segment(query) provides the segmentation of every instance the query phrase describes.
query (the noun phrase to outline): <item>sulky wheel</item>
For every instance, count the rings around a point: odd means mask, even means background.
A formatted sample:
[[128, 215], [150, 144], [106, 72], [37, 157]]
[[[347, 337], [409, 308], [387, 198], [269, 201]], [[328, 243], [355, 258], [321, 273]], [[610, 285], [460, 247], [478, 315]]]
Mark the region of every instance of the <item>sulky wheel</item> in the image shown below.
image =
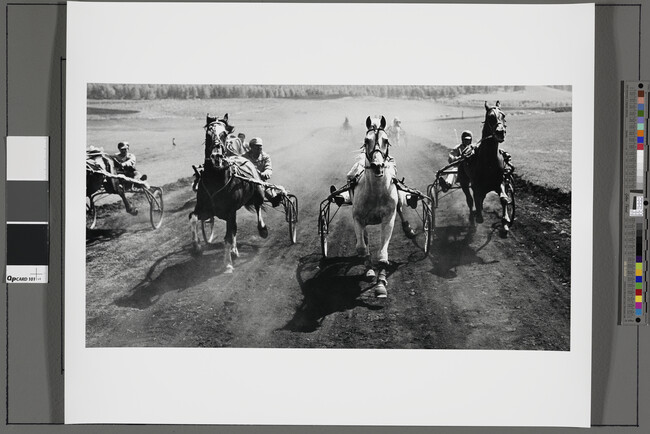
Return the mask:
[[506, 206], [506, 210], [507, 214], [510, 218], [511, 226], [514, 222], [516, 209], [515, 200], [514, 187], [512, 181], [506, 182], [506, 193], [508, 197], [508, 203]]
[[209, 238], [212, 234], [214, 225], [214, 217], [213, 217], [208, 220], [202, 220], [201, 223], [201, 227], [203, 238], [206, 244], [210, 244]]
[[92, 198], [93, 197], [86, 197], [86, 229], [93, 229], [96, 227], [97, 217], [97, 209]]
[[163, 202], [163, 192], [161, 188], [157, 187], [151, 187], [151, 197], [149, 197], [150, 207], [150, 221], [152, 226], [154, 230], [159, 228], [161, 226], [163, 218], [164, 203]]
[[289, 226], [289, 230], [290, 240], [293, 245], [297, 242], [297, 233], [298, 211], [298, 207], [297, 198], [292, 194], [287, 195], [285, 208], [286, 212], [286, 218]]
[[323, 258], [327, 258], [328, 253], [327, 234], [328, 231], [327, 222], [323, 214], [319, 215], [319, 230], [321, 242], [321, 251]]
[[430, 251], [434, 234], [435, 222], [435, 208], [431, 208], [423, 200], [422, 205], [422, 215], [423, 229], [424, 241], [423, 248], [425, 255], [428, 255]]
[[439, 193], [440, 189], [436, 178], [436, 181], [428, 186], [427, 189], [427, 196], [431, 199], [432, 203], [432, 208], [437, 208], [438, 204]]

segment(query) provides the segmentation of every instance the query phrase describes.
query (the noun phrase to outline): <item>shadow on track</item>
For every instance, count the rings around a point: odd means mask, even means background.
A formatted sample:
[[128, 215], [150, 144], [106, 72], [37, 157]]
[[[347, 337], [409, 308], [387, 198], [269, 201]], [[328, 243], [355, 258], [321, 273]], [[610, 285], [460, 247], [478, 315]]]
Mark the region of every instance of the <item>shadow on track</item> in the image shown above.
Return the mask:
[[457, 275], [455, 268], [459, 266], [474, 264], [478, 264], [483, 265], [495, 263], [499, 261], [491, 261], [487, 262], [482, 258], [478, 256], [478, 252], [484, 248], [491, 240], [494, 229], [489, 233], [486, 241], [482, 246], [475, 250], [470, 245], [474, 238], [476, 228], [469, 226], [447, 226], [447, 227], [436, 227], [436, 238], [433, 243], [432, 249], [434, 261], [434, 266], [431, 272], [436, 275], [445, 278], [455, 278]]
[[[321, 258], [320, 254], [313, 254], [301, 258], [296, 271], [296, 278], [301, 288], [304, 298], [302, 302], [297, 308], [294, 317], [281, 329], [297, 332], [312, 332], [318, 329], [327, 316], [336, 312], [342, 312], [359, 307], [375, 310], [383, 309], [383, 303], [372, 304], [367, 300], [360, 298], [365, 292], [374, 287], [374, 283], [370, 283], [365, 280], [363, 272], [363, 259], [356, 256], [346, 257]], [[387, 271], [388, 277], [398, 268], [399, 264], [391, 262]], [[351, 270], [360, 265], [359, 272]]]
[[86, 229], [86, 247], [103, 242], [107, 242], [118, 238], [123, 235], [127, 231], [124, 229]]
[[[223, 243], [209, 245], [201, 256], [194, 257], [189, 254], [189, 245], [185, 248], [171, 253], [160, 258], [150, 267], [145, 278], [128, 292], [130, 293], [115, 300], [114, 304], [120, 307], [128, 307], [142, 310], [150, 307], [157, 302], [166, 293], [172, 291], [181, 292], [190, 287], [198, 285], [222, 274], [225, 269], [222, 259]], [[258, 252], [258, 246], [238, 242], [241, 257], [236, 260], [236, 264], [245, 264], [254, 258]], [[173, 256], [179, 256], [181, 262], [175, 261]]]

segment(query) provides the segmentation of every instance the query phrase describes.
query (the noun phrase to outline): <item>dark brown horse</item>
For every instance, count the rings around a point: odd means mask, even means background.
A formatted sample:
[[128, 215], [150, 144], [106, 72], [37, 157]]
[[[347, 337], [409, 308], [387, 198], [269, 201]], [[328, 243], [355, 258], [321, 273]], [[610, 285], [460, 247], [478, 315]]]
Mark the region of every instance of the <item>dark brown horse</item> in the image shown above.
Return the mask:
[[107, 155], [100, 149], [91, 147], [86, 153], [86, 172], [87, 176], [86, 183], [86, 196], [89, 198], [103, 187], [106, 193], [119, 195], [123, 201], [127, 212], [133, 215], [137, 214], [136, 208], [130, 204], [125, 193], [124, 183], [119, 178], [107, 176], [105, 174], [117, 175], [115, 164], [111, 156]]
[[[258, 233], [265, 239], [269, 234], [261, 215], [264, 192], [262, 187], [253, 183], [244, 181], [235, 175], [260, 181], [260, 177], [253, 163], [243, 157], [235, 156], [227, 157], [226, 138], [235, 128], [228, 123], [228, 113], [223, 118], [207, 117], [206, 123], [205, 150], [204, 168], [197, 187], [197, 202], [194, 210], [190, 215], [193, 251], [201, 252], [198, 233], [198, 223], [216, 217], [226, 222], [226, 234], [224, 238], [224, 263], [226, 268], [225, 273], [233, 273], [232, 256], [238, 257], [236, 239], [237, 230], [236, 213], [242, 207], [256, 211], [258, 222]], [[213, 232], [207, 242], [212, 242], [214, 237]]]
[[[474, 221], [473, 205], [476, 206], [475, 218], [477, 223], [483, 223], [483, 203], [486, 196], [490, 191], [499, 194], [503, 210], [502, 219], [503, 231], [507, 233], [511, 224], [511, 217], [507, 211], [508, 197], [505, 190], [504, 178], [505, 166], [503, 157], [499, 151], [499, 144], [505, 140], [506, 128], [505, 113], [501, 110], [499, 100], [495, 106], [490, 106], [485, 102], [486, 113], [480, 142], [475, 147], [474, 154], [462, 162], [459, 169], [458, 180], [465, 195], [470, 212], [470, 222]], [[470, 193], [470, 183], [472, 192]]]

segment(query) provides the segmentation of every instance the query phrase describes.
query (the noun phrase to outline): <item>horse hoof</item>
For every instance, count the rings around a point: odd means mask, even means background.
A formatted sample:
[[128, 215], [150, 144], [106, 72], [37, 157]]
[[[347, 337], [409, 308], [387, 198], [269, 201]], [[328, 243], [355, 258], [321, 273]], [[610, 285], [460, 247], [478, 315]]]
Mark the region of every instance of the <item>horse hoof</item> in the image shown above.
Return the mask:
[[231, 265], [227, 265], [225, 269], [224, 274], [233, 274], [234, 267]]
[[232, 249], [231, 251], [231, 255], [235, 258], [239, 258], [239, 253], [237, 249]]
[[193, 256], [200, 256], [202, 253], [202, 248], [198, 242], [194, 242], [192, 243], [191, 252]]
[[138, 210], [134, 208], [131, 209], [126, 211], [130, 214], [134, 216], [138, 215]]
[[260, 237], [265, 238], [269, 237], [268, 236], [268, 229], [265, 225], [264, 227], [258, 227], [258, 230]]
[[477, 214], [475, 218], [476, 222], [479, 223], [479, 224], [484, 222], [484, 220], [482, 216], [482, 214]]
[[376, 276], [376, 274], [374, 270], [372, 269], [368, 269], [365, 273], [365, 277], [367, 281], [372, 281]]
[[415, 238], [416, 234], [414, 230], [411, 227], [409, 223], [405, 221], [405, 222], [402, 223], [402, 228], [405, 235], [408, 239], [411, 239]]
[[387, 289], [385, 285], [381, 282], [376, 285], [375, 290], [375, 294], [376, 298], [387, 298]]

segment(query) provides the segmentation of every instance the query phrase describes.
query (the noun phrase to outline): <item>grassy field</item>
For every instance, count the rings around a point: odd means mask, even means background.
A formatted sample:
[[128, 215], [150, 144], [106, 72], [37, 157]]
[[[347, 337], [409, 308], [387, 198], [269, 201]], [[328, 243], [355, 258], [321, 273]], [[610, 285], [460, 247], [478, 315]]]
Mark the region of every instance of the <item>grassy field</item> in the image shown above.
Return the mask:
[[[463, 130], [470, 129], [479, 138], [484, 112], [483, 103], [467, 105], [467, 101], [486, 99], [491, 96], [469, 95], [451, 105], [425, 100], [387, 99], [369, 97], [319, 100], [263, 99], [113, 101], [89, 101], [88, 106], [94, 110], [88, 116], [87, 144], [102, 147], [108, 152], [117, 152], [116, 146], [119, 141], [127, 140], [138, 159], [138, 169], [147, 174], [153, 185], [162, 185], [192, 175], [191, 165], [202, 163], [204, 132], [203, 127], [206, 113], [229, 114], [232, 123], [249, 138], [259, 136], [264, 139], [265, 149], [272, 156], [275, 149], [291, 147], [304, 158], [304, 164], [319, 164], [310, 160], [310, 136], [315, 129], [339, 127], [347, 116], [353, 127], [352, 133], [361, 142], [365, 129], [365, 118], [369, 115], [383, 114], [389, 121], [397, 115], [402, 121], [402, 125], [409, 136], [416, 135], [451, 148], [458, 142], [457, 138]], [[503, 148], [511, 153], [519, 175], [534, 183], [567, 191], [571, 190], [571, 113], [555, 113], [539, 110], [526, 111], [519, 108], [508, 111], [508, 98], [502, 98], [502, 105], [508, 115], [508, 133]], [[516, 98], [528, 101], [534, 97], [549, 103], [551, 93], [559, 101], [570, 100], [570, 92], [551, 89], [546, 92], [533, 87], [529, 95], [517, 91]], [[408, 146], [402, 146], [393, 153], [399, 158], [400, 154], [408, 152]], [[400, 167], [401, 174], [408, 175], [408, 167]], [[350, 148], [351, 163], [356, 149]], [[177, 147], [171, 146], [174, 137]], [[431, 168], [432, 173], [439, 168]]]

